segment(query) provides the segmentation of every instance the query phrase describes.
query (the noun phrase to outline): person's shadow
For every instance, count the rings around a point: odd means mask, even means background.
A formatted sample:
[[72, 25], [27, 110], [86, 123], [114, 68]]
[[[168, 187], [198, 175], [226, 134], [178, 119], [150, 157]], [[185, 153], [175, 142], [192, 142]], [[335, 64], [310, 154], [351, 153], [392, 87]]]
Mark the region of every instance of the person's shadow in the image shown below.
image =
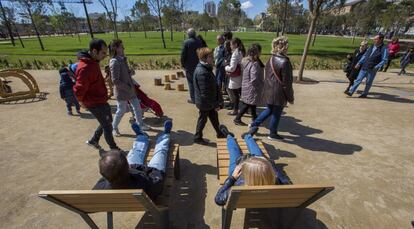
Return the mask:
[[[204, 222], [205, 208], [205, 204], [207, 193], [207, 187], [206, 174], [216, 174], [216, 168], [209, 165], [201, 165], [195, 164], [186, 159], [180, 159], [181, 175], [180, 180], [176, 180], [171, 193], [169, 204], [169, 210], [170, 228], [195, 228], [206, 229], [211, 228]], [[139, 222], [135, 228], [145, 228], [150, 227], [147, 221], [152, 218], [149, 214], [145, 214], [143, 218]]]
[[[283, 142], [296, 145], [302, 148], [314, 151], [326, 152], [331, 153], [343, 155], [350, 155], [354, 153], [363, 150], [361, 146], [354, 144], [341, 143], [335, 141], [309, 136], [315, 134], [323, 133], [323, 131], [300, 123], [303, 121], [290, 116], [286, 116], [282, 115], [279, 126], [278, 131], [281, 132], [288, 132], [294, 136], [282, 136], [286, 139]], [[269, 119], [264, 122], [262, 126], [269, 129]], [[263, 136], [263, 134], [258, 134], [258, 136]]]

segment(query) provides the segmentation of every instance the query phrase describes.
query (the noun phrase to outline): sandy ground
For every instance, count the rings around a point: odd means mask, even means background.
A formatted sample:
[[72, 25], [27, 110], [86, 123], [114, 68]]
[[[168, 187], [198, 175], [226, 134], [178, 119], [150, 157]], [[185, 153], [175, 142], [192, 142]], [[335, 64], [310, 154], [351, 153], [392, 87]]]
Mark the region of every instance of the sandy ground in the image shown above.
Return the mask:
[[[261, 127], [258, 137], [263, 139], [270, 154], [296, 184], [308, 183], [335, 185], [335, 190], [312, 205], [302, 215], [294, 228], [411, 228], [410, 221], [414, 219], [414, 115], [414, 74], [399, 78], [392, 69], [390, 73], [380, 73], [377, 77], [369, 99], [347, 98], [342, 92], [346, 86], [344, 74], [340, 71], [306, 71], [306, 76], [320, 82], [315, 84], [295, 84], [295, 105], [288, 107], [281, 122], [280, 134], [286, 137], [286, 142], [270, 142], [266, 137], [268, 130]], [[42, 92], [49, 92], [46, 101], [13, 105], [0, 105], [0, 175], [0, 228], [88, 228], [79, 216], [37, 197], [39, 190], [90, 189], [100, 176], [97, 167], [98, 153], [84, 143], [92, 134], [98, 123], [88, 115], [69, 117], [65, 112], [65, 105], [58, 95], [58, 76], [56, 71], [30, 71], [38, 81]], [[153, 77], [163, 75], [167, 71], [138, 71], [136, 77], [146, 92], [161, 103], [166, 113], [174, 122], [173, 140], [181, 145], [181, 180], [177, 182], [171, 205], [171, 220], [174, 228], [221, 228], [221, 209], [212, 201], [219, 186], [216, 174], [215, 134], [210, 124], [206, 126], [205, 137], [214, 143], [209, 146], [192, 145], [192, 134], [195, 130], [197, 111], [194, 106], [187, 103], [188, 92], [166, 91], [153, 85]], [[141, 213], [114, 213], [115, 228], [129, 228], [140, 227]], [[133, 135], [128, 127], [128, 115], [121, 122], [120, 131], [127, 136], [115, 138], [123, 150], [132, 147]], [[219, 120], [239, 135], [247, 128], [232, 125], [232, 117], [226, 115], [227, 110], [221, 110]], [[232, 228], [242, 228], [245, 210], [237, 210], [233, 218]], [[154, 137], [163, 125], [151, 114], [147, 114], [146, 122], [154, 126], [156, 130], [148, 133]], [[92, 215], [100, 227], [106, 227], [105, 214]], [[107, 148], [103, 137], [100, 143]]]

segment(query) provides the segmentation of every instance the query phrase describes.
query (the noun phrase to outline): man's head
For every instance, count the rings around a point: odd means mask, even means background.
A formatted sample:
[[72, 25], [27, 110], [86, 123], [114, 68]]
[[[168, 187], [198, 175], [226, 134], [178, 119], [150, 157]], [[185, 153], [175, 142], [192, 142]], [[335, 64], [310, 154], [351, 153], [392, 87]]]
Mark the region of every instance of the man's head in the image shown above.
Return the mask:
[[89, 44], [89, 52], [92, 58], [97, 61], [100, 61], [106, 58], [108, 49], [105, 41], [101, 39], [92, 39]]
[[365, 51], [368, 47], [368, 41], [364, 40], [362, 42], [361, 40], [360, 46], [360, 50], [361, 52]]
[[223, 35], [225, 39], [225, 40], [229, 41], [232, 40], [233, 36], [232, 32], [230, 31], [226, 31], [228, 32], [224, 32]]
[[384, 35], [382, 34], [378, 34], [373, 38], [374, 44], [374, 45], [378, 46], [382, 44], [384, 39]]
[[220, 45], [224, 43], [224, 39], [223, 35], [217, 35], [216, 40], [217, 40], [217, 44]]
[[99, 166], [100, 174], [105, 178], [112, 184], [119, 185], [128, 177], [129, 170], [129, 166], [128, 162], [126, 158], [120, 151], [116, 150], [111, 150], [104, 154], [102, 158], [99, 161]]
[[196, 37], [196, 33], [194, 29], [195, 28], [190, 28], [187, 30], [187, 34], [188, 38], [195, 38]]

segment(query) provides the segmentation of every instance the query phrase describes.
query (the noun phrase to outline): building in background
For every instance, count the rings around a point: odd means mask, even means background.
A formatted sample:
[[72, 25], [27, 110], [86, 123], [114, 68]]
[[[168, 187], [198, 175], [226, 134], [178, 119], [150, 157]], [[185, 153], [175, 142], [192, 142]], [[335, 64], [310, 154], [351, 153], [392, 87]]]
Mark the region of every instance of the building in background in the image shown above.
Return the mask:
[[204, 4], [204, 12], [206, 12], [209, 16], [214, 17], [216, 17], [217, 16], [216, 11], [216, 3], [215, 5], [214, 1], [209, 1]]

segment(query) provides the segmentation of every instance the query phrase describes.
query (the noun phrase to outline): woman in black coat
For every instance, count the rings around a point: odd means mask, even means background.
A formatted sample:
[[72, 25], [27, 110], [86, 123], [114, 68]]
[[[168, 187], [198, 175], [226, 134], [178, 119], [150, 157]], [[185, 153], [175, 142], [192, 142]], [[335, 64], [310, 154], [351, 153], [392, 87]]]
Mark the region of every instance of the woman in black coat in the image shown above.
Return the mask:
[[213, 66], [214, 62], [213, 51], [208, 48], [200, 48], [197, 52], [198, 57], [200, 61], [199, 62], [194, 73], [193, 83], [194, 85], [195, 102], [196, 106], [199, 110], [199, 117], [197, 123], [196, 132], [194, 138], [194, 142], [201, 144], [206, 144], [206, 141], [204, 141], [202, 132], [204, 128], [208, 118], [212, 124], [215, 130], [218, 138], [225, 137], [219, 129], [218, 110], [220, 109], [221, 99], [221, 94], [216, 82], [216, 79], [213, 73]]
[[352, 57], [352, 61], [349, 67], [349, 70], [346, 75], [349, 81], [349, 85], [348, 86], [344, 92], [347, 93], [357, 77], [360, 71], [360, 68], [356, 69], [355, 70], [355, 66], [359, 61], [365, 53], [368, 47], [368, 42], [364, 40], [364, 41], [361, 42], [359, 49], [356, 49]]

